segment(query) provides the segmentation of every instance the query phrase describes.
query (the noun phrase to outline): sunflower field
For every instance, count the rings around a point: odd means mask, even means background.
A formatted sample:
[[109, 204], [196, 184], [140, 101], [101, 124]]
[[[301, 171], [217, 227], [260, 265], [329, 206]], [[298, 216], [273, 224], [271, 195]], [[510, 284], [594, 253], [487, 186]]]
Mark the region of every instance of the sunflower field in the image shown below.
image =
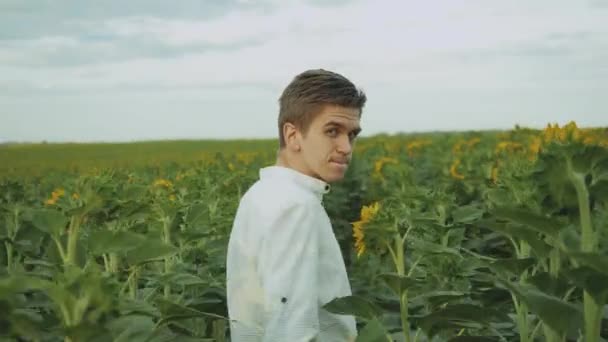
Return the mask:
[[[562, 126], [550, 123], [543, 131], [517, 127], [508, 131], [382, 135], [359, 139], [346, 179], [334, 185], [323, 201], [342, 249], [354, 295], [336, 299], [324, 306], [331, 312], [356, 315], [359, 328], [358, 341], [575, 341], [596, 342], [608, 340], [608, 128], [582, 129], [572, 122]], [[187, 142], [119, 144], [53, 144], [0, 146], [0, 341], [230, 341], [225, 294], [225, 253], [231, 226], [241, 196], [258, 177], [259, 168], [275, 163], [275, 141]]]

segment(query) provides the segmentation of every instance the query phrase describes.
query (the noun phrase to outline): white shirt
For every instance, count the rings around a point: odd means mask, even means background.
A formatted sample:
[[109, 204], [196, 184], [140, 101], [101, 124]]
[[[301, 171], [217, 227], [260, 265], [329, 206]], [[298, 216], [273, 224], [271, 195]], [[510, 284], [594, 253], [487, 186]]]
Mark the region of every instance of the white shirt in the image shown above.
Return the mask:
[[354, 317], [332, 314], [320, 307], [335, 298], [350, 295], [351, 290], [342, 255], [329, 219], [322, 205], [323, 195], [329, 191], [329, 184], [286, 167], [270, 166], [260, 170], [260, 179], [242, 196], [234, 221], [227, 251], [227, 298], [230, 321], [231, 342], [306, 342], [310, 341], [329, 342], [342, 342], [353, 340], [357, 334]]

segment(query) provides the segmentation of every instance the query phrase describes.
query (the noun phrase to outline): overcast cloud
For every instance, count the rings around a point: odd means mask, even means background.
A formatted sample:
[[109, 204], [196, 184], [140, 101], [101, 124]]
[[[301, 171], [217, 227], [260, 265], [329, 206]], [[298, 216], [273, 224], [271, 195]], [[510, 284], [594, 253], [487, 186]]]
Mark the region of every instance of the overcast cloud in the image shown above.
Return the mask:
[[126, 141], [147, 139], [276, 137], [277, 97], [294, 75], [309, 68], [324, 68], [340, 72], [364, 89], [370, 98], [362, 119], [363, 135], [412, 131], [511, 128], [516, 124], [541, 128], [549, 122], [565, 123], [573, 119], [583, 126], [608, 126], [608, 0], [462, 1], [333, 0], [257, 1], [184, 0], [177, 2], [141, 0], [100, 2], [35, 0], [0, 0], [0, 140], [33, 141]]

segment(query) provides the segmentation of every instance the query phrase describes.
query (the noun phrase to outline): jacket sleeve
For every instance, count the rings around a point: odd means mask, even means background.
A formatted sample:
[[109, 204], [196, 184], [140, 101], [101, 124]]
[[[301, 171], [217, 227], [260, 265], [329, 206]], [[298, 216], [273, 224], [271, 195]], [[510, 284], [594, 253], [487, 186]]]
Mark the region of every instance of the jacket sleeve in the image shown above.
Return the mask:
[[268, 221], [269, 226], [263, 239], [260, 252], [259, 267], [265, 299], [265, 306], [264, 319], [266, 323], [263, 341], [284, 341], [303, 342], [314, 341], [319, 332], [318, 265], [319, 261], [318, 242], [318, 226], [316, 218], [317, 208], [312, 204], [288, 204]]

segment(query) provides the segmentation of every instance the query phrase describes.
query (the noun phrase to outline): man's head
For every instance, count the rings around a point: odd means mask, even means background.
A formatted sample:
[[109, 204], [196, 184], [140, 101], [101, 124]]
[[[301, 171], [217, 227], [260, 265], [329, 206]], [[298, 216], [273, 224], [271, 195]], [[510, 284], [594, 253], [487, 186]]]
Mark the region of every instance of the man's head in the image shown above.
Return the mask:
[[354, 140], [360, 130], [359, 123], [363, 108], [366, 102], [366, 95], [351, 82], [342, 75], [329, 71], [320, 69], [306, 71], [296, 76], [284, 90], [279, 100], [280, 108], [278, 123], [280, 145], [281, 151], [287, 160], [290, 166], [305, 174], [329, 182], [342, 179], [351, 158]]

